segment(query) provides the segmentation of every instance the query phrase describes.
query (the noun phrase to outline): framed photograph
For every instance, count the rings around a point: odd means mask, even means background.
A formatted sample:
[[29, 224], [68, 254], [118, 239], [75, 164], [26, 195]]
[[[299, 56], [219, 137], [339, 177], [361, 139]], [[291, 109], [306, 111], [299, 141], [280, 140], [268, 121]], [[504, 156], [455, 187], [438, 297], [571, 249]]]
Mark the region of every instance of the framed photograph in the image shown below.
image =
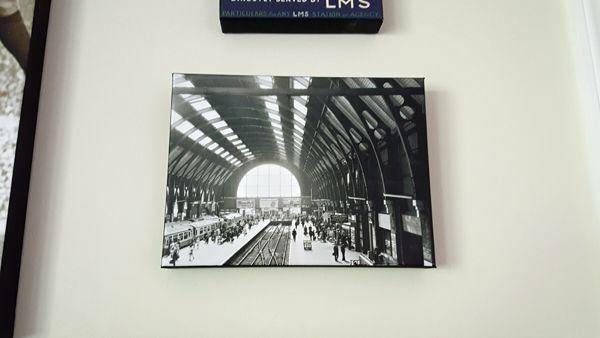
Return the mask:
[[0, 337], [11, 337], [13, 332], [15, 308], [19, 278], [20, 263], [28, 195], [30, 174], [45, 47], [46, 35], [50, 4], [50, 0], [0, 0], [0, 89], [0, 143], [1, 148], [0, 163], [0, 250]]
[[295, 76], [250, 76], [173, 74], [164, 231], [161, 264], [163, 268], [235, 266], [418, 267], [435, 267], [427, 145], [424, 78], [358, 78]]

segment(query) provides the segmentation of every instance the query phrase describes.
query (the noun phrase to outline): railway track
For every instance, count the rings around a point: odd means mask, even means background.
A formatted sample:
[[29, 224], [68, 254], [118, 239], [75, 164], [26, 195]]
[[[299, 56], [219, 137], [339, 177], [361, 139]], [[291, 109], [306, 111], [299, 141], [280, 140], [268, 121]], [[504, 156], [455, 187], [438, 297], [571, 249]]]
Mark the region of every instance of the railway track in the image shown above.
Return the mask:
[[225, 265], [244, 266], [282, 266], [287, 264], [288, 258], [288, 253], [290, 234], [290, 226], [276, 223], [268, 226], [251, 241], [233, 256]]

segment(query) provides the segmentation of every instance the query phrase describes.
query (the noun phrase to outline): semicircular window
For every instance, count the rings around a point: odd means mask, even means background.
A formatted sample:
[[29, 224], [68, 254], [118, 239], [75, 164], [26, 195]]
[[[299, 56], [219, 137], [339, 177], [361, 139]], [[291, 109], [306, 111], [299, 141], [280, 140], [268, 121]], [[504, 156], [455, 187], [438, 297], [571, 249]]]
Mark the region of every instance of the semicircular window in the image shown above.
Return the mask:
[[238, 186], [237, 195], [238, 198], [259, 197], [301, 197], [301, 192], [300, 187], [297, 179], [294, 174], [287, 169], [281, 166], [273, 164], [265, 164], [252, 169], [243, 177]]

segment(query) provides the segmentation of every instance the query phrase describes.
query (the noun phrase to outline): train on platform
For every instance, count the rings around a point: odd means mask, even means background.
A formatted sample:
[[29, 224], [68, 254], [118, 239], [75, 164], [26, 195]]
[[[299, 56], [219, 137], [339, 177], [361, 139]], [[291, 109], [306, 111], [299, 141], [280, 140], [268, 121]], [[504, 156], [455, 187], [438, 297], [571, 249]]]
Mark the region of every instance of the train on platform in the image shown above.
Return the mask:
[[242, 218], [242, 215], [238, 213], [224, 213], [220, 217], [208, 215], [191, 220], [171, 222], [165, 224], [163, 247], [163, 256], [170, 254], [170, 247], [172, 243], [178, 243], [180, 248], [186, 247], [198, 240], [204, 240], [211, 234], [217, 233], [221, 231], [223, 227], [233, 224]]

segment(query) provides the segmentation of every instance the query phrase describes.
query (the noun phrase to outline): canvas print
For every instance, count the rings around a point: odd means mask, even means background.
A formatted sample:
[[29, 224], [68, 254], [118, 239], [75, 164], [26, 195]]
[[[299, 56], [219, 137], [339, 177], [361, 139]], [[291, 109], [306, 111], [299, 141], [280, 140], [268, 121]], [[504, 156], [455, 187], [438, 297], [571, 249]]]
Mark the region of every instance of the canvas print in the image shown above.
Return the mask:
[[249, 267], [296, 266], [350, 267], [435, 267], [427, 147], [424, 78], [373, 78], [290, 76], [250, 76], [173, 74], [172, 102], [162, 257], [162, 268], [236, 266]]

